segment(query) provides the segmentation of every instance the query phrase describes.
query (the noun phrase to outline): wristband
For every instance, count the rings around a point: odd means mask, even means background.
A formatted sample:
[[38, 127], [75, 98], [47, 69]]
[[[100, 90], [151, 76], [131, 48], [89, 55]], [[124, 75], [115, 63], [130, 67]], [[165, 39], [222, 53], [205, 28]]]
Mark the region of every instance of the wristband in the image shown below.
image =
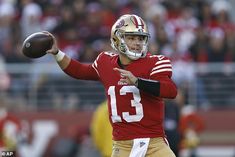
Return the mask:
[[59, 50], [57, 54], [55, 55], [54, 56], [57, 62], [58, 62], [62, 61], [63, 57], [64, 59], [65, 53]]
[[160, 94], [160, 82], [158, 81], [150, 80], [139, 78], [138, 77], [138, 82], [137, 80], [135, 84], [137, 88], [143, 91], [153, 95], [155, 96], [159, 96]]

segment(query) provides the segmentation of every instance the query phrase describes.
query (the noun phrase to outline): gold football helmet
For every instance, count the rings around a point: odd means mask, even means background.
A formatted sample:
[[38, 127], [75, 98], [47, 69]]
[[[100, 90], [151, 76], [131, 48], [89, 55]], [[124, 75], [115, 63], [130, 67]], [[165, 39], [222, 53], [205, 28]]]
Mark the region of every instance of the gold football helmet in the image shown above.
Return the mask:
[[[115, 22], [116, 23], [112, 26], [111, 35], [111, 45], [113, 48], [114, 49], [128, 56], [130, 59], [135, 60], [136, 60], [142, 57], [145, 57], [147, 52], [148, 42], [149, 37], [150, 37], [146, 23], [144, 22], [142, 18], [136, 15], [131, 14], [127, 14], [122, 16]], [[125, 39], [125, 35], [139, 35], [144, 36], [144, 42], [142, 48], [143, 49], [139, 52], [130, 51], [124, 39]]]

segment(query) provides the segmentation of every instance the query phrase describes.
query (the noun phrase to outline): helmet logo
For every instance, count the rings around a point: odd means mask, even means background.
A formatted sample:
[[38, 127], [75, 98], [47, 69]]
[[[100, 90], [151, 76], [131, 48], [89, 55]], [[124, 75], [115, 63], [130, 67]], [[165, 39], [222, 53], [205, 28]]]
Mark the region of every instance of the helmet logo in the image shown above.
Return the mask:
[[137, 27], [135, 28], [144, 29], [144, 23], [142, 19], [137, 16], [131, 16], [131, 19], [132, 23]]
[[116, 26], [116, 29], [118, 29], [124, 26], [125, 24], [125, 22], [122, 18], [121, 22], [120, 20]]
[[125, 44], [121, 43], [120, 45], [120, 49], [122, 52], [126, 52], [127, 50]]

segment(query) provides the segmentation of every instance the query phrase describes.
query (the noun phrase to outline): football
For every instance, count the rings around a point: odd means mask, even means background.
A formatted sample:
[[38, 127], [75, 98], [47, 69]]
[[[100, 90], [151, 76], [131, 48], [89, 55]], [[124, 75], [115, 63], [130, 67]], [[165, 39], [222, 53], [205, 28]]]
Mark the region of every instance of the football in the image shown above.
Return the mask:
[[41, 57], [45, 55], [47, 50], [51, 49], [51, 48], [53, 44], [53, 38], [49, 35], [43, 32], [36, 32], [27, 37], [24, 41], [22, 47], [22, 51], [25, 56], [31, 58], [37, 58]]

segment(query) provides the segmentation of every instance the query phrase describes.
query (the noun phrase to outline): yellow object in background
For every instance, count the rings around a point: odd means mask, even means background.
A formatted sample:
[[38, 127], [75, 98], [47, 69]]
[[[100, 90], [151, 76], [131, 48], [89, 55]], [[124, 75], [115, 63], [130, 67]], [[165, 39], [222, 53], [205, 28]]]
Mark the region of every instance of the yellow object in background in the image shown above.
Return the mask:
[[94, 144], [99, 152], [101, 153], [102, 157], [110, 157], [112, 153], [112, 129], [111, 125], [109, 121], [108, 110], [107, 101], [104, 101], [101, 105], [100, 104], [94, 113], [93, 118], [91, 124], [91, 134]]

